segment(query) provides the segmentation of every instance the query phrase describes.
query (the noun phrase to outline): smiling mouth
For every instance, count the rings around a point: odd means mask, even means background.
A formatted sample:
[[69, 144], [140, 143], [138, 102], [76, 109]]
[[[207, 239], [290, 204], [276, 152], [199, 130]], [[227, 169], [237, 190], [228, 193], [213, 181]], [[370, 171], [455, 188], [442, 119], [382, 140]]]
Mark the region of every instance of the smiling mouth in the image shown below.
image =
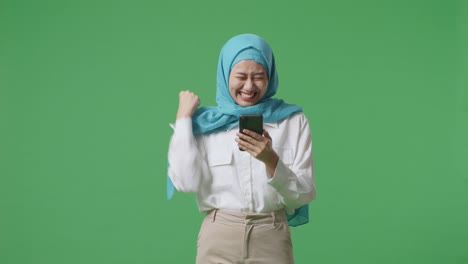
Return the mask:
[[241, 99], [247, 101], [251, 101], [255, 98], [258, 93], [259, 92], [246, 92], [240, 91], [238, 94], [240, 95]]

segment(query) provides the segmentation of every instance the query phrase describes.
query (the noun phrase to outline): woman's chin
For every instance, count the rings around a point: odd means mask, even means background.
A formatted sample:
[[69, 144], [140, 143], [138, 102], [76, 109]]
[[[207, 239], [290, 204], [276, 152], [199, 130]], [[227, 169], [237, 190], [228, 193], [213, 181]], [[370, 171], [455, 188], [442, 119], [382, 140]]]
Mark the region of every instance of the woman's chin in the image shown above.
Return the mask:
[[256, 96], [251, 98], [243, 98], [242, 96], [238, 96], [236, 99], [236, 103], [241, 106], [250, 106], [255, 105], [259, 101], [257, 97]]
[[254, 105], [259, 101], [257, 100], [246, 100], [238, 99], [237, 102], [238, 105], [243, 106], [250, 106]]

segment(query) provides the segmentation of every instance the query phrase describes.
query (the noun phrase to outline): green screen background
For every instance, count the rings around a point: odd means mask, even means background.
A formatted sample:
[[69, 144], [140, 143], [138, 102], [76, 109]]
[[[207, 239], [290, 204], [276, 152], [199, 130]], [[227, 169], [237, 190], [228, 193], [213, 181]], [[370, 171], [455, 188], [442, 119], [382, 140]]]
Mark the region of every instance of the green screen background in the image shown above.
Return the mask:
[[216, 66], [220, 48], [232, 36], [246, 32], [259, 34], [271, 44], [276, 56], [280, 82], [277, 97], [302, 106], [311, 124], [318, 197], [310, 206], [311, 223], [292, 230], [296, 263], [468, 263], [468, 3], [462, 0], [314, 1], [128, 1], [50, 1], [0, 0], [0, 264], [149, 263], [194, 263], [197, 235], [202, 216], [197, 209], [194, 195], [179, 193], [169, 202], [165, 200], [167, 149], [177, 108], [179, 90], [189, 89], [200, 95], [203, 105], [215, 105]]

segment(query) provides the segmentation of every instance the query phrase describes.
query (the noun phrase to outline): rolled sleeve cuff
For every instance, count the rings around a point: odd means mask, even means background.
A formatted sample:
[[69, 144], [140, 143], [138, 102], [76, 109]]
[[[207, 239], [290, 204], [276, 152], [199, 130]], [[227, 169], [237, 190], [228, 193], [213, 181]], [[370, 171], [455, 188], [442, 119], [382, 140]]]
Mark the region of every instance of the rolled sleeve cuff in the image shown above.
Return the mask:
[[278, 160], [278, 162], [273, 177], [268, 180], [267, 183], [272, 187], [278, 191], [280, 191], [288, 187], [289, 175], [289, 171], [285, 165], [281, 160]]
[[184, 117], [186, 118], [181, 118], [176, 120], [175, 127], [175, 133], [179, 135], [187, 135], [187, 134], [191, 135], [192, 133], [192, 119], [188, 117]]

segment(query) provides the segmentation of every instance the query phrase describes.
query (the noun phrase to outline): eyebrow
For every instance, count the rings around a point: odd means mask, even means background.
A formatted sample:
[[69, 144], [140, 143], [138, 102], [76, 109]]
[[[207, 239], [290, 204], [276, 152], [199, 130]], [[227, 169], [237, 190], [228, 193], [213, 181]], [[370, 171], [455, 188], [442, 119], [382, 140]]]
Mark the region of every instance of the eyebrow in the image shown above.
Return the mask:
[[[254, 75], [263, 75], [266, 73], [263, 71], [259, 72], [256, 72], [252, 74]], [[247, 73], [243, 72], [235, 72], [235, 74], [240, 75], [248, 75]]]

